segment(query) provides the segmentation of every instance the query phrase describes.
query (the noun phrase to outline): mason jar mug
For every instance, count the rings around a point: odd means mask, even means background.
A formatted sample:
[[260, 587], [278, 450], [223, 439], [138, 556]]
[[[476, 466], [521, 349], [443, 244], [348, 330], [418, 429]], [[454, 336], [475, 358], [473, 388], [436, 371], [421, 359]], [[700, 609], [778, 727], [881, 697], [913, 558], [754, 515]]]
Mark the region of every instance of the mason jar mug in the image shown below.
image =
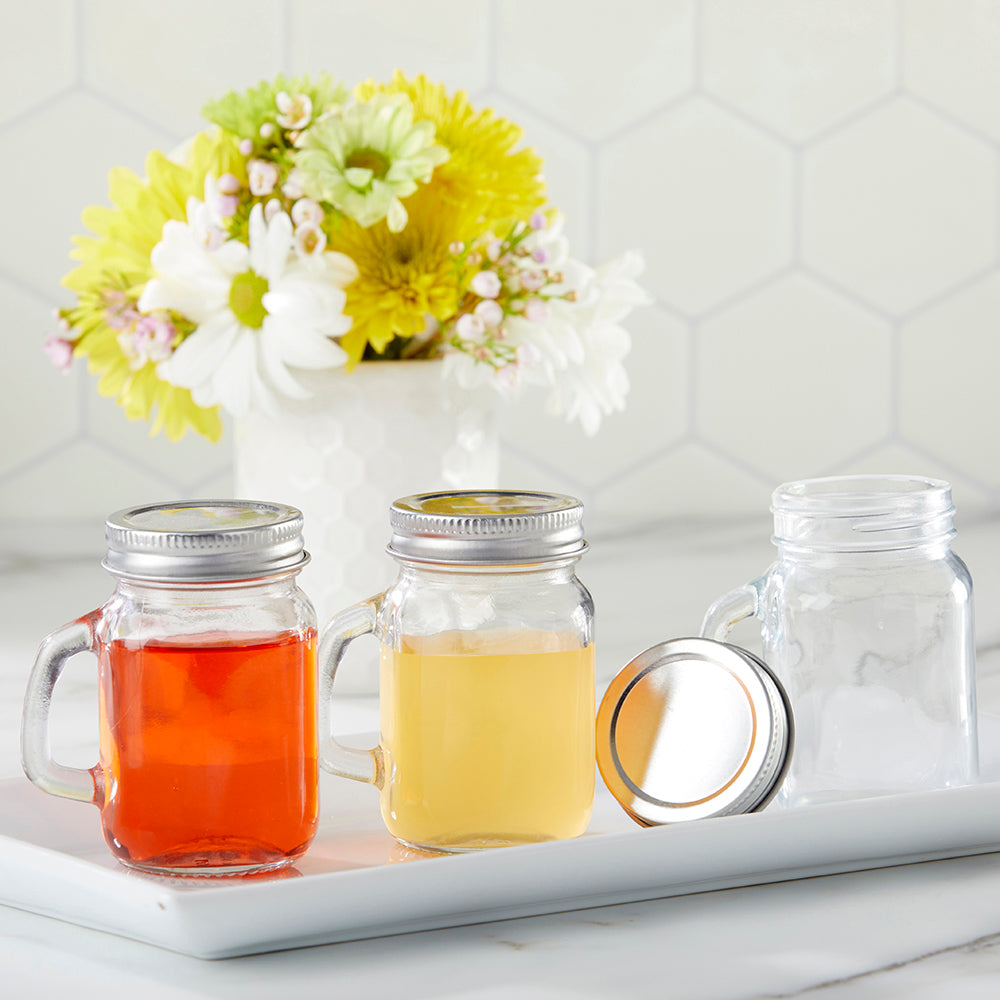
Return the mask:
[[[207, 875], [242, 873], [286, 867], [305, 852], [314, 836], [318, 817], [317, 749], [315, 711], [316, 622], [312, 606], [295, 581], [308, 556], [303, 547], [301, 513], [285, 505], [225, 500], [169, 503], [129, 508], [107, 518], [105, 568], [118, 578], [116, 589], [104, 606], [53, 632], [42, 645], [27, 688], [22, 727], [22, 757], [25, 774], [45, 792], [98, 805], [105, 839], [114, 856], [126, 866], [157, 873]], [[70, 768], [52, 760], [49, 750], [49, 707], [53, 689], [69, 657], [86, 650], [98, 658], [100, 759], [91, 769]]]
[[[382, 815], [389, 832], [408, 847], [453, 852], [573, 837], [584, 833], [591, 815], [595, 776], [593, 603], [574, 568], [585, 549], [580, 501], [557, 494], [499, 492], [426, 493], [397, 500], [389, 510], [392, 535], [388, 550], [398, 565], [398, 577], [388, 590], [335, 616], [325, 631], [320, 650], [321, 765], [334, 773], [378, 786]], [[330, 691], [347, 644], [365, 633], [373, 633], [380, 647], [380, 745], [368, 752], [345, 748], [328, 736]]]
[[759, 579], [724, 596], [708, 610], [701, 634], [723, 641], [737, 620], [755, 615], [761, 622], [764, 658], [789, 694], [796, 721], [798, 743], [777, 801], [792, 805], [961, 785], [977, 780], [978, 764], [972, 583], [967, 567], [951, 550], [954, 508], [947, 482], [911, 476], [849, 476], [794, 482], [779, 487], [773, 495], [775, 562]]

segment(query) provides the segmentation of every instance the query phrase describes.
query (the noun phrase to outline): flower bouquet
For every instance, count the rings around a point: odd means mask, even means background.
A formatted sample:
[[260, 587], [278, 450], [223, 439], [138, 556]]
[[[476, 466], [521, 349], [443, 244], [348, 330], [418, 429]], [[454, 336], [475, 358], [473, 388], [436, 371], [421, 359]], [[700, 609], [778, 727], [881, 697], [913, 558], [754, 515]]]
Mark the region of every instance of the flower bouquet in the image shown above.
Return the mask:
[[63, 331], [45, 344], [52, 361], [66, 369], [74, 356], [86, 357], [101, 394], [115, 398], [130, 418], [147, 420], [175, 441], [191, 429], [214, 441], [222, 434], [221, 409], [240, 417], [252, 412], [275, 413], [288, 401], [307, 396], [302, 370], [347, 369], [381, 360], [443, 358], [442, 373], [466, 388], [487, 384], [509, 398], [534, 385], [548, 392], [548, 408], [594, 433], [604, 415], [623, 408], [629, 382], [622, 364], [631, 343], [620, 321], [647, 297], [636, 283], [643, 262], [636, 252], [594, 269], [570, 257], [559, 214], [547, 204], [541, 160], [531, 148], [519, 148], [520, 127], [421, 77], [409, 80], [398, 71], [388, 83], [366, 81], [349, 93], [327, 76], [276, 79], [208, 103], [203, 113], [211, 125], [170, 157], [156, 150], [147, 157], [144, 179], [121, 167], [110, 174], [110, 207], [88, 207], [82, 219], [92, 234], [75, 239], [76, 268], [63, 279], [77, 301], [59, 313]]

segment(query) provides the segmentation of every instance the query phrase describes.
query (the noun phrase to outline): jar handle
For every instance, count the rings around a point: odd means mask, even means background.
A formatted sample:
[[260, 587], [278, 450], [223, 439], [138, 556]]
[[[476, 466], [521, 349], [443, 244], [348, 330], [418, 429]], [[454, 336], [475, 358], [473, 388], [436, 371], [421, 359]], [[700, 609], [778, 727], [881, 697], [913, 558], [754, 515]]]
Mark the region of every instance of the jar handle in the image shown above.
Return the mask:
[[727, 641], [729, 633], [738, 622], [750, 617], [760, 617], [762, 591], [768, 574], [739, 588], [732, 590], [715, 601], [706, 612], [699, 635], [721, 642]]
[[104, 794], [103, 772], [99, 763], [88, 770], [62, 765], [51, 758], [49, 719], [53, 690], [68, 659], [75, 654], [86, 651], [96, 652], [94, 625], [98, 615], [96, 611], [54, 631], [42, 642], [30, 675], [24, 701], [21, 732], [22, 767], [28, 778], [38, 787], [47, 793], [102, 806]]
[[378, 596], [346, 609], [335, 616], [324, 630], [319, 649], [319, 754], [321, 767], [333, 774], [382, 787], [384, 774], [381, 747], [366, 750], [353, 749], [340, 744], [332, 734], [330, 716], [332, 689], [335, 677], [347, 647], [355, 638], [373, 632], [382, 598]]

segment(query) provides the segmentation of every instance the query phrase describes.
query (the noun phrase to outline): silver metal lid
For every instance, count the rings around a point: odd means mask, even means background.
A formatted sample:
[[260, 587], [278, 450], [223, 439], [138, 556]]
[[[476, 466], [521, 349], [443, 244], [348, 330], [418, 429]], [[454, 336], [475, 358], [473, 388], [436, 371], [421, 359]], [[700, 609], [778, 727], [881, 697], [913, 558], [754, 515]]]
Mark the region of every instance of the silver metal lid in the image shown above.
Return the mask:
[[702, 638], [684, 638], [664, 642], [639, 654], [613, 679], [604, 696], [597, 717], [597, 761], [605, 783], [628, 814], [641, 825], [647, 826], [755, 811], [764, 807], [779, 787], [791, 757], [793, 721], [786, 694], [765, 664], [744, 649]]
[[391, 555], [410, 560], [452, 564], [492, 564], [541, 562], [559, 558], [580, 556], [587, 547], [583, 534], [583, 505], [578, 499], [560, 494], [507, 491], [460, 491], [413, 495], [396, 500], [390, 507], [391, 539], [387, 549]]
[[105, 532], [108, 549], [102, 566], [116, 575], [145, 580], [202, 582], [259, 578], [300, 568], [310, 559], [302, 539], [303, 515], [295, 508], [281, 504], [229, 499], [225, 500], [192, 500], [142, 505], [120, 510], [107, 518]]

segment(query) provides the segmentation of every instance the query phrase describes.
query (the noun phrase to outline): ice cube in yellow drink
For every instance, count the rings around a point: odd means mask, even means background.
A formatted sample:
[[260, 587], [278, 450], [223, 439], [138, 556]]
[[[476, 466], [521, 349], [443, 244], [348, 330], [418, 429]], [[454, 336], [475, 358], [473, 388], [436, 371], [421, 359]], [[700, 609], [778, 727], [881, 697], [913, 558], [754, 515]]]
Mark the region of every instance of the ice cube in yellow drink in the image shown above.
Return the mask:
[[407, 844], [440, 850], [457, 851], [574, 837], [584, 833], [591, 814], [594, 789], [594, 646], [582, 647], [571, 633], [535, 631], [468, 633], [453, 631], [427, 637], [403, 637], [401, 652], [382, 646], [380, 674], [381, 744], [385, 758], [385, 781], [381, 794], [382, 815], [391, 834]]

